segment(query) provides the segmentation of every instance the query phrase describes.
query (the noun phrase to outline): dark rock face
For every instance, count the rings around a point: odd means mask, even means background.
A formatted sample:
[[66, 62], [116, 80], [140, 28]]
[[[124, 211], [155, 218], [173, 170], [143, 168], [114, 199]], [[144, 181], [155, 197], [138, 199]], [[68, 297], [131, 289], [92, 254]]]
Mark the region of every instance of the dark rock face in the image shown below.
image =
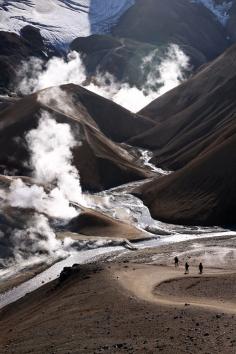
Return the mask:
[[14, 92], [15, 88], [15, 79], [18, 67], [22, 61], [26, 61], [31, 57], [36, 57], [46, 61], [50, 55], [57, 55], [53, 48], [47, 45], [44, 41], [41, 35], [39, 30], [38, 30], [32, 26], [25, 26], [21, 32], [21, 36], [14, 33], [8, 32], [0, 31], [0, 93], [8, 93], [9, 90]]
[[227, 33], [230, 38], [235, 42], [236, 40], [236, 29], [235, 25], [236, 21], [236, 2], [234, 1], [233, 0], [232, 6], [229, 13], [229, 20], [227, 24]]
[[145, 42], [157, 45], [162, 45], [168, 43], [174, 43], [178, 44], [188, 52], [192, 54], [191, 58], [194, 65], [197, 59], [201, 57], [207, 61], [213, 59], [232, 43], [227, 37], [227, 33], [223, 26], [217, 22], [215, 17], [205, 7], [190, 1], [180, 0], [146, 0], [148, 1], [137, 0], [134, 6], [129, 9], [122, 17], [113, 32], [115, 36], [134, 39], [141, 42]]
[[102, 269], [99, 265], [95, 264], [88, 265], [80, 264], [73, 264], [73, 266], [71, 267], [64, 267], [60, 274], [59, 279], [58, 285], [59, 285], [72, 278], [75, 276], [79, 278], [80, 281], [90, 278], [92, 274], [95, 274], [101, 271]]
[[10, 86], [13, 81], [16, 71], [16, 65], [20, 63], [20, 61], [29, 57], [33, 55], [33, 51], [29, 43], [19, 36], [17, 34], [5, 32], [0, 32], [0, 84], [1, 92], [10, 87]]
[[26, 25], [28, 26], [23, 27], [20, 32], [22, 38], [23, 38], [30, 43], [32, 47], [36, 48], [36, 50], [41, 50], [42, 52], [45, 48], [43, 47], [45, 46], [44, 41], [41, 35], [40, 30], [30, 25]]

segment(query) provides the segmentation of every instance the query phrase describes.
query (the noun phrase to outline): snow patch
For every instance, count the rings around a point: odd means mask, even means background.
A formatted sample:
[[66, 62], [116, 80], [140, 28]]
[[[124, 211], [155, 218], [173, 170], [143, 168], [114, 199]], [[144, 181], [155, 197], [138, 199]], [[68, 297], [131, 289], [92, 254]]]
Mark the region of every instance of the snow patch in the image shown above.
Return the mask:
[[193, 3], [199, 3], [203, 5], [214, 14], [219, 22], [224, 26], [227, 24], [229, 17], [229, 12], [232, 6], [233, 1], [222, 1], [221, 3], [217, 2], [214, 0], [192, 0]]

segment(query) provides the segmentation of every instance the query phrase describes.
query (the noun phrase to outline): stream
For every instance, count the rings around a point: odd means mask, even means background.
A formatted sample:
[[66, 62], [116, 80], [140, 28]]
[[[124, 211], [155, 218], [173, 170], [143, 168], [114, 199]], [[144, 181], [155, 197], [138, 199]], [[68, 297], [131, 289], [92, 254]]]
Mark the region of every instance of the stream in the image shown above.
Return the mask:
[[[219, 227], [201, 227], [195, 226], [189, 227], [185, 226], [168, 224], [152, 219], [149, 210], [141, 200], [131, 194], [133, 188], [145, 182], [146, 181], [140, 181], [127, 184], [99, 193], [88, 196], [91, 208], [110, 216], [118, 220], [124, 221], [142, 230], [145, 236], [150, 236], [150, 239], [138, 242], [132, 243], [136, 249], [154, 248], [163, 245], [171, 244], [203, 238], [212, 238], [226, 236], [236, 236], [236, 232]], [[45, 263], [51, 262], [46, 270], [21, 284], [4, 293], [0, 294], [0, 308], [14, 302], [37, 289], [43, 285], [57, 278], [64, 267], [69, 267], [76, 263], [81, 264], [90, 263], [99, 260], [101, 261], [105, 255], [111, 255], [118, 256], [124, 252], [133, 252], [131, 249], [125, 248], [125, 242], [121, 240], [108, 241], [102, 238], [98, 241], [94, 241], [93, 245], [88, 241], [84, 241], [77, 250], [72, 248], [67, 254], [67, 257], [62, 260], [55, 259], [49, 260]], [[16, 274], [21, 274], [27, 267], [20, 265], [0, 271], [0, 275], [2, 283], [10, 275], [12, 280]], [[149, 162], [150, 156], [143, 151], [142, 157], [146, 166]], [[165, 174], [162, 170], [158, 169], [158, 174]], [[154, 170], [155, 166], [149, 165]], [[29, 261], [28, 266], [33, 265]]]

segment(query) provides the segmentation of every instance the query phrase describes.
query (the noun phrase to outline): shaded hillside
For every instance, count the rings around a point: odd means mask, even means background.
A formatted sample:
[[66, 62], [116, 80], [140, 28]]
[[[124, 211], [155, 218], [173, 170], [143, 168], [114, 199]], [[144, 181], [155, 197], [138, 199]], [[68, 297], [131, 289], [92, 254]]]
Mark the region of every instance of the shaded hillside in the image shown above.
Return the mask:
[[227, 32], [234, 42], [235, 40], [236, 42], [236, 25], [235, 27], [236, 19], [236, 2], [234, 1], [232, 1], [232, 6], [229, 13], [229, 19], [227, 25]]
[[141, 42], [145, 42], [157, 45], [162, 45], [168, 43], [173, 43], [178, 44], [183, 47], [186, 53], [190, 55], [193, 64], [197, 63], [200, 59], [206, 62], [212, 59], [221, 53], [227, 47], [232, 43], [227, 37], [227, 30], [217, 21], [215, 17], [207, 8], [202, 5], [192, 1], [180, 0], [145, 0], [137, 0], [134, 6], [131, 7], [121, 18], [113, 33], [115, 36], [134, 39]]
[[81, 87], [77, 86], [75, 91], [75, 85], [69, 85], [66, 87], [66, 91], [72, 94], [74, 98], [74, 102], [80, 102], [85, 108], [104, 134], [108, 137], [117, 142], [122, 142], [128, 139], [145, 131], [150, 129], [155, 126], [151, 119], [142, 116], [137, 114], [132, 113], [124, 108], [111, 101], [89, 91]]
[[236, 145], [236, 124], [234, 123], [231, 128], [223, 133], [219, 139], [209, 146], [208, 151], [194, 160], [184, 168], [168, 176], [161, 178], [159, 181], [155, 180], [138, 189], [136, 192], [144, 201], [148, 206], [153, 217], [163, 221], [180, 224], [197, 225], [213, 225], [236, 224], [236, 161], [235, 157]]
[[222, 135], [223, 131], [228, 129], [234, 125], [235, 119], [234, 114], [236, 110], [236, 46], [233, 46], [213, 62], [205, 67], [194, 76], [183, 84], [162, 96], [143, 109], [140, 113], [152, 119], [156, 123], [156, 127], [140, 135], [128, 140], [128, 143], [150, 149], [154, 152], [154, 156], [153, 161], [163, 168], [171, 170], [179, 169], [208, 148], [213, 141]]
[[[53, 88], [25, 97], [4, 110], [0, 112], [0, 129], [1, 133], [0, 142], [0, 164], [2, 174], [6, 169], [10, 174], [27, 175], [31, 175], [30, 166], [26, 163], [30, 158], [25, 139], [26, 132], [36, 127], [42, 112], [46, 111], [50, 113], [57, 121], [70, 124], [77, 140], [80, 144], [74, 148], [74, 162], [80, 173], [83, 188], [95, 191], [111, 187], [134, 180], [150, 177], [152, 173], [136, 163], [135, 158], [123, 148], [117, 144], [113, 142], [102, 133], [95, 121], [95, 117], [100, 124], [102, 117], [102, 111], [98, 108], [97, 115], [91, 116], [80, 98], [91, 95], [92, 99], [91, 105], [96, 100], [99, 107], [99, 96], [89, 93], [85, 90], [75, 85], [64, 85], [61, 90]], [[101, 98], [103, 110], [103, 118], [108, 117], [112, 122], [114, 129], [119, 126], [125, 112], [131, 122], [138, 123], [129, 112], [112, 103]], [[141, 124], [146, 121], [141, 119]], [[113, 109], [109, 108], [110, 103]]]
[[23, 61], [27, 60], [31, 57], [36, 57], [42, 59], [46, 61], [48, 56], [56, 54], [55, 50], [51, 47], [46, 44], [41, 36], [40, 31], [32, 26], [26, 26], [22, 28], [21, 35], [15, 33], [0, 31], [0, 93], [5, 93], [9, 90], [14, 90], [15, 79], [19, 64]]

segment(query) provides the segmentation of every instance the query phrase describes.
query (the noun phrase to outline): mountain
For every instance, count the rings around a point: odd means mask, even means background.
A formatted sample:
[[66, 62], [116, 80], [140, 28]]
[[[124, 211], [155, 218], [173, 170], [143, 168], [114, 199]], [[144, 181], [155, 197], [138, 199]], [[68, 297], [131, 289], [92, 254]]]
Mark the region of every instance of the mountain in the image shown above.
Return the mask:
[[97, 191], [113, 187], [128, 182], [153, 176], [151, 171], [137, 163], [137, 157], [130, 154], [125, 148], [109, 139], [102, 131], [104, 131], [115, 140], [119, 141], [122, 136], [127, 136], [129, 130], [138, 131], [152, 127], [152, 122], [129, 112], [110, 101], [102, 98], [80, 87], [71, 84], [56, 88], [47, 89], [35, 94], [27, 96], [13, 103], [0, 112], [0, 128], [1, 132], [0, 145], [0, 163], [2, 175], [6, 171], [12, 175], [16, 174], [30, 176], [31, 172], [29, 164], [29, 153], [25, 139], [25, 134], [30, 130], [36, 127], [39, 119], [43, 112], [49, 112], [57, 121], [70, 124], [80, 144], [73, 149], [74, 164], [80, 173], [81, 183], [85, 190]]
[[201, 70], [181, 85], [162, 96], [143, 109], [140, 113], [154, 121], [156, 125], [154, 128], [128, 140], [127, 143], [149, 149], [154, 152], [153, 162], [165, 169], [170, 170], [175, 170], [180, 168], [187, 164], [195, 157], [199, 156], [227, 130], [234, 126], [234, 114], [236, 110], [236, 81], [235, 70], [236, 46], [233, 46], [215, 60]]
[[236, 83], [235, 68], [236, 46], [234, 45], [213, 62], [206, 66], [193, 77], [175, 89], [159, 98], [140, 112], [156, 122], [156, 127], [128, 141], [133, 144], [153, 148], [155, 156], [153, 160], [160, 166], [177, 171], [160, 179], [149, 182], [134, 191], [139, 196], [149, 208], [153, 217], [166, 222], [189, 225], [223, 225], [236, 224], [236, 204], [235, 200], [236, 190], [236, 165], [235, 161], [236, 141]]
[[58, 0], [54, 1], [40, 0], [23, 0], [19, 1], [13, 0], [3, 0], [0, 4], [1, 19], [0, 24], [0, 30], [19, 33], [22, 27], [28, 25], [32, 25], [41, 30], [42, 35], [52, 45], [63, 48], [67, 47], [72, 40], [79, 36], [85, 36], [94, 33], [107, 33], [120, 17], [129, 7], [133, 5], [134, 0]]
[[[233, 152], [235, 148], [236, 86], [235, 64], [236, 60], [236, 45], [230, 46], [235, 40], [235, 27], [233, 21], [236, 13], [235, 2], [223, 1], [150, 0], [124, 1], [117, 2], [93, 1], [41, 3], [27, 0], [22, 2], [6, 1], [1, 4], [4, 16], [12, 16], [11, 29], [20, 33], [0, 32], [1, 92], [9, 94], [18, 70], [19, 64], [33, 57], [40, 59], [43, 68], [51, 57], [60, 54], [53, 46], [65, 46], [80, 53], [86, 67], [88, 78], [84, 82], [100, 87], [96, 77], [98, 70], [104, 81], [113, 84], [107, 73], [114, 75], [121, 84], [128, 83], [131, 87], [136, 86], [145, 93], [152, 89], [157, 93], [161, 86], [160, 68], [165, 66], [165, 74], [172, 70], [172, 64], [177, 75], [177, 83], [192, 73], [188, 80], [160, 97], [136, 114], [132, 113], [118, 105], [79, 86], [72, 84], [49, 88], [24, 97], [0, 97], [0, 173], [30, 177], [32, 173], [29, 150], [25, 139], [26, 133], [36, 127], [42, 114], [48, 113], [58, 122], [69, 123], [78, 143], [73, 149], [73, 163], [79, 172], [83, 190], [97, 192], [131, 182], [148, 178], [152, 179], [134, 191], [150, 209], [153, 217], [172, 223], [211, 225], [235, 222], [235, 168]], [[96, 216], [89, 211], [71, 223], [71, 232], [85, 223], [95, 223], [95, 232], [110, 230], [110, 221]], [[140, 161], [136, 152], [141, 148], [151, 150], [153, 154], [151, 162], [167, 171], [177, 171], [158, 179], [156, 175]], [[56, 10], [59, 18], [52, 19]], [[83, 28], [84, 32], [78, 33], [78, 27]], [[36, 22], [39, 13], [44, 15]], [[14, 15], [16, 8], [19, 15]], [[74, 21], [78, 18], [78, 26]]]
[[176, 81], [180, 80], [188, 76], [191, 71], [188, 61], [188, 57], [176, 46], [168, 43], [160, 46], [149, 44], [151, 43], [140, 42], [127, 38], [121, 38], [108, 35], [93, 35], [86, 37], [80, 37], [75, 39], [70, 45], [71, 50], [77, 51], [80, 55], [86, 68], [89, 81], [96, 82], [97, 75], [104, 75], [108, 82], [110, 73], [117, 83], [129, 84], [130, 87], [136, 87], [141, 90], [147, 95], [150, 92], [158, 92], [164, 84], [165, 79], [161, 72], [165, 65], [176, 65], [181, 73], [180, 75], [173, 73], [176, 77]]
[[173, 72], [173, 66], [176, 65], [177, 83], [186, 79], [198, 68], [214, 59], [223, 52], [235, 42], [235, 29], [236, 1], [212, 1], [168, 0], [164, 1], [158, 0], [137, 0], [121, 17], [110, 33], [106, 34], [93, 34], [89, 36], [79, 36], [70, 43], [70, 49], [79, 52], [83, 60], [89, 77], [94, 80], [98, 72], [102, 75], [109, 73], [118, 81], [140, 89], [146, 95], [156, 91], [156, 97], [162, 93], [162, 70], [169, 64], [169, 73]]
[[234, 41], [231, 28], [232, 24], [231, 18], [235, 17], [235, 1], [204, 1], [168, 0], [164, 1], [160, 0], [137, 0], [134, 6], [129, 9], [121, 18], [118, 24], [113, 30], [113, 35], [123, 38], [130, 38], [142, 42], [150, 43], [158, 46], [169, 43], [173, 43], [179, 45], [191, 59], [192, 64], [194, 65], [211, 60], [221, 53]]

